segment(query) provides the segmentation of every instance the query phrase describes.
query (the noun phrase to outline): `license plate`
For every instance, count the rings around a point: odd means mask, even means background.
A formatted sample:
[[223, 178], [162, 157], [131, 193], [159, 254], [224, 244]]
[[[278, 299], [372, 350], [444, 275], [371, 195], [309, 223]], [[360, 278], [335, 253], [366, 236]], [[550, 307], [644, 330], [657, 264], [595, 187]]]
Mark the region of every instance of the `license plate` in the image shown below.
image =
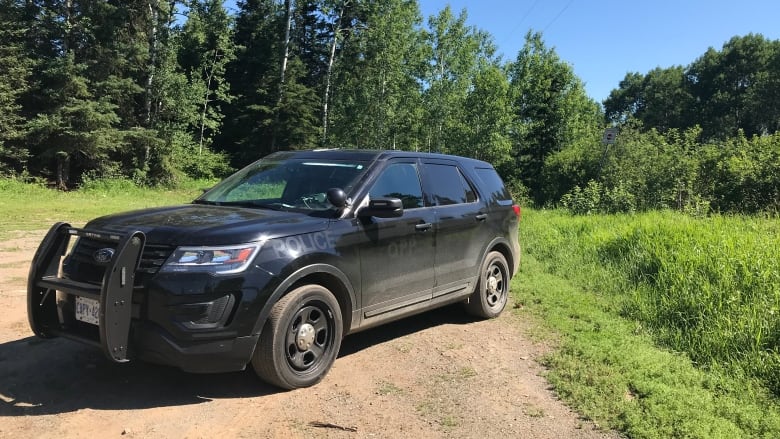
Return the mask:
[[96, 325], [99, 325], [100, 302], [96, 300], [79, 296], [75, 296], [75, 318], [80, 321]]

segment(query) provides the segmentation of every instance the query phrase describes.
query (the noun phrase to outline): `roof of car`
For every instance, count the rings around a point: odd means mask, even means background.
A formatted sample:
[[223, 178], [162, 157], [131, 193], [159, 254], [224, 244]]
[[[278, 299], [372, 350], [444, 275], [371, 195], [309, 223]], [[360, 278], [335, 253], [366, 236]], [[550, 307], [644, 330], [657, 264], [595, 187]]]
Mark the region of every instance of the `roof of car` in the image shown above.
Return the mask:
[[315, 150], [299, 150], [278, 152], [271, 155], [275, 158], [289, 158], [310, 159], [325, 158], [347, 160], [365, 160], [369, 161], [384, 160], [400, 157], [449, 159], [464, 162], [470, 162], [475, 165], [492, 166], [486, 162], [466, 157], [435, 153], [395, 150], [342, 149], [317, 149]]

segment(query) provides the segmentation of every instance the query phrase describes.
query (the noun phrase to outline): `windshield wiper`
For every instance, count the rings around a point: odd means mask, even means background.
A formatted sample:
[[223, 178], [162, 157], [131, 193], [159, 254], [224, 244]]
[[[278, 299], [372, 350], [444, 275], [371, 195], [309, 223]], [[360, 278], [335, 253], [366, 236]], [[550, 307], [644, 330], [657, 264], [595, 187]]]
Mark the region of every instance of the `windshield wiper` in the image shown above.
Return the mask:
[[219, 205], [222, 203], [213, 201], [198, 199], [196, 199], [192, 201], [192, 204], [212, 205]]
[[236, 201], [220, 202], [214, 203], [218, 205], [242, 207], [255, 208], [277, 210], [282, 210], [278, 205], [260, 202], [252, 200], [245, 200], [241, 201]]

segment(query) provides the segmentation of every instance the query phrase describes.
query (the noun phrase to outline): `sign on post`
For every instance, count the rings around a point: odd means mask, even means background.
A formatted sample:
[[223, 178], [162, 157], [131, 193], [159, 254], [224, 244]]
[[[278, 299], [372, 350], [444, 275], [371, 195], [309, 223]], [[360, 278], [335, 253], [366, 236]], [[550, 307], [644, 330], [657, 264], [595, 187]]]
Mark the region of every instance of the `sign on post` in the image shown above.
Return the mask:
[[602, 142], [604, 144], [611, 145], [615, 143], [618, 131], [618, 129], [616, 128], [606, 128], [603, 135]]

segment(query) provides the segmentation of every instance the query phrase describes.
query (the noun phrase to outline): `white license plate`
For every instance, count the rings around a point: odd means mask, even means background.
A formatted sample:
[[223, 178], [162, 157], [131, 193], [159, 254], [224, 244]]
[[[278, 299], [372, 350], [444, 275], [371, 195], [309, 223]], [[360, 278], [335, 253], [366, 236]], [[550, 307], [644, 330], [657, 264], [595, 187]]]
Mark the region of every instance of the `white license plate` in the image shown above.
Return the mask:
[[100, 302], [96, 300], [79, 296], [75, 296], [75, 318], [80, 321], [96, 325], [99, 325]]

